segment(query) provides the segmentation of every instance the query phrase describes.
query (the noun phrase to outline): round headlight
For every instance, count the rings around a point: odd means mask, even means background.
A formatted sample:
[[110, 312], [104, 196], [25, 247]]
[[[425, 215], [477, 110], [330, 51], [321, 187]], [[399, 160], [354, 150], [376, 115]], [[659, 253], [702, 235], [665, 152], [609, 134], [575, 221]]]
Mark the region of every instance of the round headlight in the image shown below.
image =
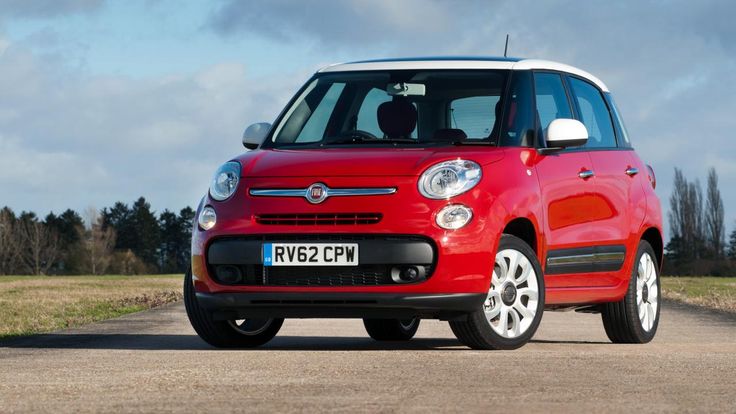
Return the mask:
[[446, 199], [463, 193], [474, 187], [480, 180], [482, 175], [480, 166], [473, 161], [458, 159], [439, 163], [432, 166], [425, 171], [421, 176], [418, 183], [418, 187], [421, 194], [427, 198], [436, 199]]
[[217, 170], [212, 180], [209, 191], [210, 195], [214, 200], [223, 201], [229, 198], [236, 191], [239, 181], [241, 169], [240, 163], [233, 161], [224, 164]]
[[436, 222], [438, 226], [444, 229], [453, 230], [458, 229], [466, 225], [472, 219], [472, 210], [464, 205], [448, 205], [439, 211], [436, 217]]
[[204, 230], [208, 230], [214, 227], [217, 221], [216, 214], [214, 208], [210, 206], [205, 206], [201, 211], [198, 217], [198, 223], [200, 227]]

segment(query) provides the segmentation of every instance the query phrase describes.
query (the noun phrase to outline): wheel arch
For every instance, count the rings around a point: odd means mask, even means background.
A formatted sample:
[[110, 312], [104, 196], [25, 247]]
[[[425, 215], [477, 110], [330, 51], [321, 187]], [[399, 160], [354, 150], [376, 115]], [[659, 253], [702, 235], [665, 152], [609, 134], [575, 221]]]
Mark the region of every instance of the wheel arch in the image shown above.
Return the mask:
[[661, 233], [659, 229], [655, 227], [649, 227], [642, 233], [641, 240], [645, 240], [651, 245], [654, 250], [657, 257], [658, 264], [661, 270], [663, 263], [664, 248], [663, 241]]
[[508, 222], [501, 233], [512, 235], [521, 239], [529, 245], [535, 253], [539, 254], [539, 249], [537, 233], [537, 229], [531, 219], [524, 217], [517, 217]]

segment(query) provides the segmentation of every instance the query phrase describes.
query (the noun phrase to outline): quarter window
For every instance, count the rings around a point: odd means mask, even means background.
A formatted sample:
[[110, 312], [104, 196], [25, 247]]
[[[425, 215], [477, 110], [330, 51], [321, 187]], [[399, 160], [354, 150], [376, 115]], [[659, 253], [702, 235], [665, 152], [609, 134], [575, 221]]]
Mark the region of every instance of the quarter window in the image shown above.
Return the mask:
[[560, 75], [553, 73], [535, 73], [534, 77], [535, 81], [536, 109], [539, 122], [540, 133], [543, 138], [549, 125], [553, 120], [561, 118], [573, 118], [572, 114], [563, 83]]
[[600, 92], [596, 87], [585, 81], [570, 77], [570, 84], [578, 109], [580, 121], [585, 125], [588, 131], [589, 137], [586, 148], [616, 148], [616, 142], [614, 130], [611, 119], [610, 113]]

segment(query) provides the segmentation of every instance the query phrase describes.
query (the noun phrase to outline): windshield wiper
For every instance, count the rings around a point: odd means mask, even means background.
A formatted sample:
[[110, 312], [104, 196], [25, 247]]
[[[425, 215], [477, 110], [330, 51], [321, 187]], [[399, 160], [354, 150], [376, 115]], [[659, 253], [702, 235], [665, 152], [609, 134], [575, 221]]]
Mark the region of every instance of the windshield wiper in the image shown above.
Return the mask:
[[396, 138], [392, 139], [386, 138], [381, 138], [371, 139], [360, 136], [354, 135], [356, 136], [343, 137], [333, 140], [329, 140], [325, 143], [321, 145], [330, 145], [360, 144], [416, 144], [417, 140], [412, 139]]
[[469, 145], [474, 146], [496, 146], [496, 142], [494, 141], [480, 140], [455, 140], [457, 141], [452, 141], [451, 144], [457, 146]]

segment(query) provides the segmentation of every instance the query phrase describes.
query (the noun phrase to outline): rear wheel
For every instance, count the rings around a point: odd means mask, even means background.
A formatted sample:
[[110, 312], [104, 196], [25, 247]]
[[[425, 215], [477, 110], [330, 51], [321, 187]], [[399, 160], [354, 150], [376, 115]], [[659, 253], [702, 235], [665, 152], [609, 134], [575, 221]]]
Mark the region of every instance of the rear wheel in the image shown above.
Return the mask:
[[544, 280], [541, 268], [534, 252], [529, 245], [515, 236], [504, 234], [501, 239], [495, 261], [487, 297], [481, 308], [467, 316], [466, 320], [449, 322], [453, 332], [462, 343], [474, 349], [515, 349], [521, 347], [532, 338], [541, 320], [544, 308]]
[[658, 326], [660, 309], [659, 304], [660, 291], [659, 276], [659, 269], [654, 251], [649, 243], [642, 240], [639, 244], [635, 264], [626, 294], [621, 301], [603, 304], [601, 313], [606, 334], [613, 343], [646, 343], [652, 340], [655, 335]]
[[410, 340], [414, 336], [418, 329], [420, 321], [417, 317], [412, 319], [363, 319], [364, 326], [370, 337], [378, 341], [403, 341]]
[[184, 286], [184, 296], [185, 306], [190, 323], [199, 336], [210, 345], [220, 348], [248, 348], [260, 346], [268, 342], [278, 333], [283, 323], [283, 319], [246, 319], [222, 321], [214, 320], [211, 313], [199, 306], [193, 286], [191, 271], [185, 275]]

